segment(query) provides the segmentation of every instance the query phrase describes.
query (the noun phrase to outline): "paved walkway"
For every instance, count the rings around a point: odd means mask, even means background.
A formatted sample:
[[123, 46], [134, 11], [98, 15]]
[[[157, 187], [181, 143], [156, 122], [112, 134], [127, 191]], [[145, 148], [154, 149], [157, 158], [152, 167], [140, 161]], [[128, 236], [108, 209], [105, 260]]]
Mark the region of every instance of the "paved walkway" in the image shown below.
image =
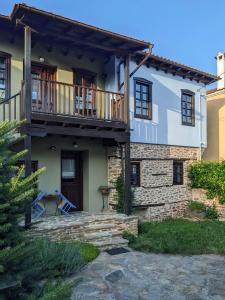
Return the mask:
[[97, 259], [86, 267], [80, 275], [83, 279], [79, 286], [74, 290], [71, 299], [76, 300], [114, 300], [165, 300], [209, 300], [213, 299], [218, 300], [225, 300], [225, 258], [220, 256], [212, 255], [192, 256], [186, 257], [171, 255], [146, 254], [132, 251], [128, 253], [112, 256], [102, 252]]

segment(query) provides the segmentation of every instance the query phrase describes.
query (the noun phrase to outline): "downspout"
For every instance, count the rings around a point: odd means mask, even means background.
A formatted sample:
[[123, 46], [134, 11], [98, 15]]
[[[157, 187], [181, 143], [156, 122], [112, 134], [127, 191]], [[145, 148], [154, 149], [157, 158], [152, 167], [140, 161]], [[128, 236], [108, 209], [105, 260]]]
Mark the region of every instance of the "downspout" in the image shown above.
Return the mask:
[[[199, 159], [201, 162], [202, 158], [202, 143], [203, 145], [202, 138], [202, 105], [201, 103], [203, 98], [204, 100], [205, 96], [206, 95], [202, 95], [201, 92], [202, 88], [200, 88], [199, 90], [198, 88], [199, 96], [199, 124], [200, 122], [199, 127], [200, 125], [199, 129], [199, 133], [200, 145], [200, 155]], [[207, 121], [207, 114], [206, 116], [205, 115]], [[207, 113], [207, 108], [206, 110], [206, 115]]]

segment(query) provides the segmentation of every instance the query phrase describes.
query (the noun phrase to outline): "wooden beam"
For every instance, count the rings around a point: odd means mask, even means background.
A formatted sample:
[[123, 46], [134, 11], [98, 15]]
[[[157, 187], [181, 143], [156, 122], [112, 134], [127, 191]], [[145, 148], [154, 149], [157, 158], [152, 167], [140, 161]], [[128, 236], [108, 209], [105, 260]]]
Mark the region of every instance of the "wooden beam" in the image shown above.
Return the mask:
[[[131, 78], [143, 64], [147, 61], [151, 54], [152, 53], [147, 53], [145, 56], [133, 71], [129, 74], [129, 78]], [[121, 83], [120, 88], [121, 89], [123, 87], [124, 83], [125, 82]]]
[[29, 126], [25, 126], [23, 130], [24, 130], [24, 133], [34, 136], [45, 136], [48, 134], [71, 136], [89, 137], [96, 138], [113, 139], [118, 142], [124, 143], [128, 141], [129, 141], [129, 134], [126, 132], [117, 131], [117, 132], [110, 130], [101, 130], [82, 128], [57, 126], [53, 125], [32, 124]]
[[128, 54], [125, 58], [124, 63], [124, 92], [125, 110], [126, 114], [127, 128], [126, 130], [129, 137], [129, 141], [125, 143], [125, 164], [124, 177], [125, 175], [124, 182], [125, 184], [124, 195], [125, 212], [128, 216], [131, 212], [131, 180], [130, 182], [131, 174], [130, 153], [130, 103], [130, 73], [129, 68], [130, 62], [130, 58]]
[[[25, 108], [25, 117], [27, 121], [27, 125], [31, 123], [31, 28], [25, 25], [24, 30], [24, 92], [25, 102], [24, 100], [25, 105], [24, 110]], [[31, 135], [28, 133], [26, 138], [25, 139], [24, 147], [28, 152], [25, 158], [25, 177], [27, 177], [31, 175]], [[25, 208], [25, 227], [29, 227], [31, 223], [31, 202], [28, 202]]]

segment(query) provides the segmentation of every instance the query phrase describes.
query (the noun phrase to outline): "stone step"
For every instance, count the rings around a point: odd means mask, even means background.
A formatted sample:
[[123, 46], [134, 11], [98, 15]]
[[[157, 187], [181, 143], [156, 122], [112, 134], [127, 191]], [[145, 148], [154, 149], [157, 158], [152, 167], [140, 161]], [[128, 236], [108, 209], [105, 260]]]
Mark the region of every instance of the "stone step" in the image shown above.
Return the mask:
[[87, 243], [87, 241], [92, 241], [104, 238], [109, 238], [117, 236], [121, 236], [121, 234], [118, 230], [114, 229], [115, 230], [105, 231], [100, 231], [94, 232], [84, 233], [84, 239]]
[[105, 230], [114, 229], [115, 227], [115, 225], [111, 223], [100, 223], [98, 224], [91, 224], [87, 225], [84, 227], [86, 232], [91, 231]]
[[101, 251], [110, 249], [115, 248], [124, 247], [128, 247], [128, 240], [125, 239], [121, 237], [115, 237], [111, 238], [103, 239], [96, 240], [92, 243], [97, 246]]

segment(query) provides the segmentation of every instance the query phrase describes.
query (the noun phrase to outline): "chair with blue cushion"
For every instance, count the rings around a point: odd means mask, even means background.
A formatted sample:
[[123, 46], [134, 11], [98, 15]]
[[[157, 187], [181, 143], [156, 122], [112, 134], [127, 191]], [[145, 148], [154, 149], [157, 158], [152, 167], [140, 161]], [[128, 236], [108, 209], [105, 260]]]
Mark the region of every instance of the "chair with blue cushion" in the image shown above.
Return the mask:
[[41, 202], [40, 204], [40, 202], [46, 194], [45, 192], [40, 192], [37, 196], [35, 200], [32, 203], [32, 218], [33, 220], [37, 219], [43, 215], [45, 213], [46, 209], [43, 205]]
[[71, 209], [75, 209], [77, 207], [69, 201], [62, 193], [56, 190], [55, 193], [60, 197], [61, 201], [59, 205], [58, 206], [58, 210], [63, 214], [69, 216], [69, 212]]

